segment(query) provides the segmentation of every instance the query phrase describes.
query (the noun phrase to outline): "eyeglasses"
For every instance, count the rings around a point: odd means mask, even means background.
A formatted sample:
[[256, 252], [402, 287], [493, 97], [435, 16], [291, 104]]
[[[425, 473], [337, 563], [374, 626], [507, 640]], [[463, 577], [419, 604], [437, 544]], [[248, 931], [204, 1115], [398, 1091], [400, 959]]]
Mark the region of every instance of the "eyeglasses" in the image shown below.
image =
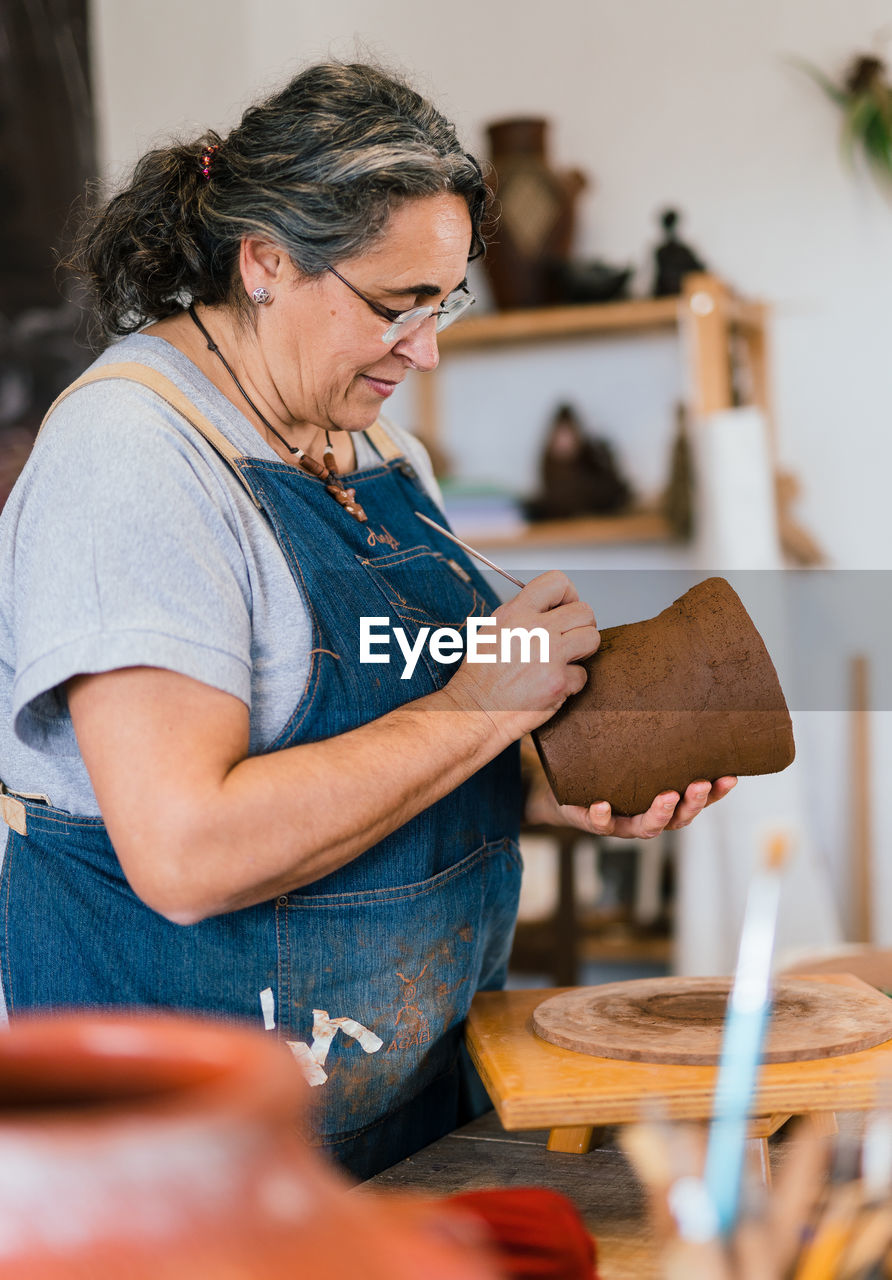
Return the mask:
[[382, 336], [384, 344], [391, 344], [414, 333], [428, 318], [434, 317], [436, 322], [436, 332], [440, 332], [464, 314], [477, 301], [463, 283], [436, 308], [430, 305], [399, 312], [375, 303], [342, 276], [332, 266], [326, 265], [327, 269], [378, 315], [392, 323]]

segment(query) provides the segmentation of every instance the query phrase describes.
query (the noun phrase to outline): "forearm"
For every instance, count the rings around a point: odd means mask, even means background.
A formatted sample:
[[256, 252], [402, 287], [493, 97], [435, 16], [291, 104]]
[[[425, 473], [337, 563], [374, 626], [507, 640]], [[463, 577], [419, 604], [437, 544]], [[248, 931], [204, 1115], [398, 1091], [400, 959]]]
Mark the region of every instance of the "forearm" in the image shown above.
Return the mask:
[[470, 777], [526, 731], [545, 720], [586, 681], [579, 660], [593, 651], [598, 639], [589, 608], [577, 602], [564, 575], [546, 573], [495, 612], [500, 627], [543, 625], [551, 637], [549, 661], [527, 663], [509, 656], [488, 664], [463, 662], [443, 690], [407, 704], [350, 732], [259, 756], [249, 757], [250, 721], [248, 706], [239, 698], [184, 675], [162, 669], [137, 667], [75, 677], [67, 685], [68, 704], [78, 743], [115, 851], [131, 887], [151, 908], [181, 924], [255, 904], [314, 881], [349, 862]]
[[181, 924], [259, 903], [314, 881], [344, 865], [461, 784], [503, 750], [509, 741], [484, 711], [458, 709], [445, 690], [401, 707], [377, 720], [333, 738], [241, 760], [231, 768], [219, 786], [197, 802], [191, 798], [188, 827], [181, 832], [170, 889], [170, 901], [153, 904]]

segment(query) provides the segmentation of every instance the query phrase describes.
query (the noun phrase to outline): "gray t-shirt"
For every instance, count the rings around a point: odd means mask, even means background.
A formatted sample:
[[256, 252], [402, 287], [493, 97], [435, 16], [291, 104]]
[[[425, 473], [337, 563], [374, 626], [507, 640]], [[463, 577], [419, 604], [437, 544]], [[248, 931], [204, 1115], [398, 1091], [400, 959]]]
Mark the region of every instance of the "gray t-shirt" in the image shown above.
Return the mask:
[[[98, 815], [96, 799], [78, 750], [61, 685], [74, 675], [142, 664], [175, 670], [239, 697], [250, 707], [250, 752], [262, 752], [284, 727], [309, 669], [310, 629], [307, 611], [266, 519], [217, 453], [149, 389], [119, 379], [85, 387], [63, 402], [48, 422], [0, 519], [0, 779], [14, 791], [46, 794], [54, 806], [85, 815]], [[183, 354], [161, 339], [135, 334], [105, 352], [96, 365], [134, 360], [160, 370], [245, 455], [278, 460], [252, 425]], [[414, 437], [388, 423], [388, 430], [435, 499], [442, 502], [425, 449]], [[354, 435], [358, 470], [381, 461], [365, 435]], [[0, 821], [0, 859], [7, 827]]]

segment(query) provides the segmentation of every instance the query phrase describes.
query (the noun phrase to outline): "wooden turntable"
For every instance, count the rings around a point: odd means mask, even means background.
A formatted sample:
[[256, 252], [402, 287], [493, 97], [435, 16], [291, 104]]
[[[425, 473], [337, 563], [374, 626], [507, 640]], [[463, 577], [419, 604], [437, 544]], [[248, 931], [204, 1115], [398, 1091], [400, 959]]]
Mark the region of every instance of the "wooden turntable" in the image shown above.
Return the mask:
[[[652, 1063], [715, 1065], [719, 1062], [726, 1007], [732, 979], [701, 977], [677, 978], [671, 977], [621, 982], [571, 990], [549, 997], [534, 1009], [532, 1027], [540, 1038], [566, 1049], [605, 1058]], [[877, 1000], [875, 990], [853, 991], [819, 980], [780, 978], [773, 986], [771, 1018], [762, 1055], [764, 1064], [836, 1057], [871, 1048], [892, 1038], [892, 999]]]

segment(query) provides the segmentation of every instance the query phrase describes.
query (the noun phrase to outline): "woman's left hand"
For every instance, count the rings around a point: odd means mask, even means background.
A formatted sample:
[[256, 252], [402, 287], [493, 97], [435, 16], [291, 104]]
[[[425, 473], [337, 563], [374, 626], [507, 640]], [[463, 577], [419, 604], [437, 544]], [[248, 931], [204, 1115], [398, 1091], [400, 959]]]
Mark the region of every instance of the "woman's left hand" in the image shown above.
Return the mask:
[[719, 777], [712, 785], [706, 780], [691, 782], [682, 798], [676, 790], [659, 793], [645, 813], [629, 817], [613, 816], [609, 803], [603, 802], [588, 806], [559, 805], [550, 789], [536, 790], [528, 802], [526, 817], [527, 822], [576, 827], [589, 833], [638, 840], [650, 839], [665, 831], [687, 827], [704, 808], [727, 795], [737, 783], [736, 777]]

